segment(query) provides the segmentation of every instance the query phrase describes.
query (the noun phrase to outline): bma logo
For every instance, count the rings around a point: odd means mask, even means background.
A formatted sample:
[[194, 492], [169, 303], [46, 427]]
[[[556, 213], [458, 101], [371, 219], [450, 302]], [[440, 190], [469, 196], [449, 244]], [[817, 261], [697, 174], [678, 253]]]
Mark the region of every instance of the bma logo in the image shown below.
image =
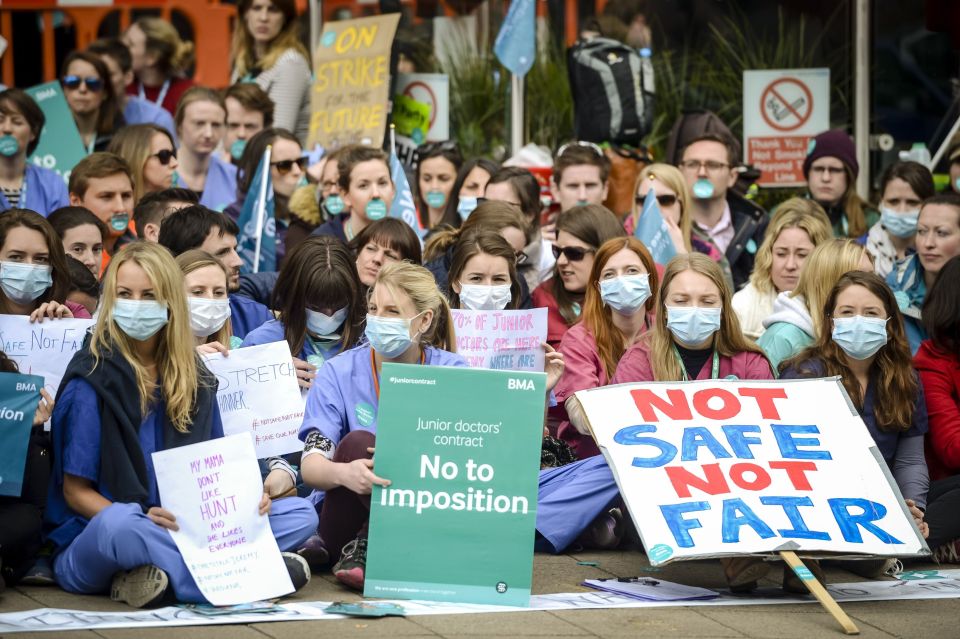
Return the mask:
[[508, 381], [508, 390], [535, 390], [535, 386], [533, 380], [526, 379], [509, 378]]
[[16, 391], [36, 391], [36, 385], [32, 383], [26, 383], [18, 382], [16, 385]]

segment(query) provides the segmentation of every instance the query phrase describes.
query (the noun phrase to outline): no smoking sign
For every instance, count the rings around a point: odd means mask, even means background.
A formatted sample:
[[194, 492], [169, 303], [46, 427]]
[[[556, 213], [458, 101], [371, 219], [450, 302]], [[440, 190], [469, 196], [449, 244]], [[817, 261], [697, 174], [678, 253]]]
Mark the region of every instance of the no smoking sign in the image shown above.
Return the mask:
[[814, 99], [810, 88], [803, 82], [795, 78], [787, 77], [776, 80], [768, 85], [764, 90], [761, 97], [760, 112], [764, 120], [769, 126], [778, 131], [789, 132], [800, 128], [809, 120], [814, 110]]

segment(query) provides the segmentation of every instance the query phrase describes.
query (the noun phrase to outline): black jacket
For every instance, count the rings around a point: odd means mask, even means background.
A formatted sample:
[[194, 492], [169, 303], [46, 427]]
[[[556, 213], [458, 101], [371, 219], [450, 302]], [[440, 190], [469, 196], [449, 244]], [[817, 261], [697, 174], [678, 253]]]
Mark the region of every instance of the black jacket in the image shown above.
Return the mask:
[[736, 290], [740, 290], [747, 284], [754, 265], [756, 254], [763, 240], [769, 220], [766, 211], [758, 205], [734, 192], [728, 191], [726, 199], [731, 211], [732, 222], [734, 229], [734, 237], [727, 248], [725, 254], [731, 269]]

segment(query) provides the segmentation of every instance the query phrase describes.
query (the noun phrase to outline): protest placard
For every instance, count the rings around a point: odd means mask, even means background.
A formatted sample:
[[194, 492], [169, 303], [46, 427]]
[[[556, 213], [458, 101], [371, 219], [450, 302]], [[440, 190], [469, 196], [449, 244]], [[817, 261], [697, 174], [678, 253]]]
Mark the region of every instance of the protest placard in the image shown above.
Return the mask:
[[244, 435], [235, 435], [153, 453], [161, 505], [178, 519], [179, 531], [169, 531], [200, 591], [210, 603], [219, 606], [240, 604], [282, 596], [294, 591], [267, 517], [259, 514], [259, 504], [264, 491], [251, 437]]
[[905, 557], [929, 552], [879, 451], [837, 378], [777, 382], [714, 380], [678, 383], [650, 383], [609, 386], [576, 393], [592, 432], [613, 472], [652, 563], [657, 565], [680, 559], [771, 553], [788, 550]]
[[43, 377], [45, 387], [51, 395], [55, 396], [67, 366], [75, 353], [81, 348], [88, 329], [93, 325], [93, 319], [47, 319], [40, 323], [31, 323], [28, 316], [18, 315], [0, 315], [0, 343], [5, 354], [17, 362], [21, 373], [36, 375]]
[[286, 340], [266, 344], [231, 350], [227, 357], [219, 353], [208, 356], [205, 360], [208, 367], [218, 378], [217, 397], [225, 434], [248, 433], [252, 435], [258, 459], [302, 450], [302, 443], [297, 436], [303, 417], [304, 404], [293, 366], [291, 354]]
[[390, 78], [390, 56], [392, 43], [400, 17], [398, 13], [356, 19], [326, 22], [314, 59], [315, 80], [311, 92], [312, 115], [307, 146], [311, 148], [316, 144], [328, 149], [333, 149], [358, 142], [380, 148], [386, 131]]
[[535, 308], [522, 310], [478, 311], [456, 309], [452, 310], [458, 353], [466, 359], [471, 367], [492, 369], [542, 372], [544, 368], [545, 352], [541, 344], [546, 343], [547, 325], [547, 308]]
[[529, 603], [532, 574], [534, 532], [546, 381], [546, 374], [391, 364], [383, 365], [374, 473], [392, 481], [388, 488], [373, 488], [364, 596], [525, 606]]
[[76, 164], [85, 157], [87, 153], [71, 112], [65, 98], [59, 81], [52, 81], [25, 90], [36, 102], [44, 113], [45, 121], [37, 147], [28, 159], [37, 165], [54, 171], [63, 177], [65, 183], [69, 182], [70, 173]]
[[26, 460], [32, 424], [40, 396], [39, 389], [43, 387], [43, 378], [38, 376], [9, 373], [0, 373], [0, 495], [17, 497], [21, 495]]

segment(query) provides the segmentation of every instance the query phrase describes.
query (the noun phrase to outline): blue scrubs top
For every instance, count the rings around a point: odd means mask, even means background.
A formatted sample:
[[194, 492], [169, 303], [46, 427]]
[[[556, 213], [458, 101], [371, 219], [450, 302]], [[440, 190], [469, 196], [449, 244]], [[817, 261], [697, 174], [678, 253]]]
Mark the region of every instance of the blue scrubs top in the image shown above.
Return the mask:
[[[96, 390], [83, 378], [75, 378], [67, 384], [57, 402], [53, 414], [53, 454], [62, 460], [63, 473], [80, 477], [91, 481], [94, 489], [109, 500], [113, 500], [107, 489], [99, 484], [101, 451], [101, 426]], [[50, 481], [45, 515], [47, 536], [62, 551], [84, 530], [88, 520], [70, 509], [65, 500], [62, 488], [57, 481]], [[145, 459], [149, 481], [149, 504], [159, 505], [160, 501], [151, 453], [163, 450], [163, 436], [160, 416], [165, 410], [165, 402], [159, 401], [155, 409], [145, 417], [139, 430], [139, 442]], [[223, 429], [219, 408], [215, 404], [212, 416], [211, 439], [223, 437]]]
[[[304, 344], [299, 353], [294, 353], [293, 356], [305, 361], [312, 363], [318, 368], [341, 352], [341, 342], [329, 340], [313, 340], [309, 337], [304, 340]], [[243, 341], [243, 347], [260, 345], [284, 340], [285, 326], [279, 320], [273, 319], [247, 334]]]
[[[233, 165], [223, 161], [215, 153], [211, 155], [203, 191], [199, 203], [215, 211], [221, 212], [237, 198], [237, 168]], [[177, 187], [190, 188], [181, 182], [178, 174], [174, 173], [172, 186]]]
[[127, 101], [124, 109], [123, 116], [128, 125], [143, 124], [154, 124], [160, 126], [170, 133], [176, 146], [178, 144], [175, 129], [174, 119], [167, 110], [145, 99], [134, 96], [127, 96]]
[[252, 331], [274, 318], [273, 313], [265, 306], [247, 297], [239, 295], [229, 295], [229, 303], [231, 314], [230, 318], [233, 336], [242, 340]]
[[[67, 187], [63, 178], [55, 172], [38, 166], [28, 161], [25, 171], [25, 180], [26, 192], [21, 191], [18, 208], [28, 209], [36, 212], [45, 217], [54, 210], [69, 205], [69, 199]], [[4, 194], [0, 190], [0, 211], [5, 211], [12, 208]]]

